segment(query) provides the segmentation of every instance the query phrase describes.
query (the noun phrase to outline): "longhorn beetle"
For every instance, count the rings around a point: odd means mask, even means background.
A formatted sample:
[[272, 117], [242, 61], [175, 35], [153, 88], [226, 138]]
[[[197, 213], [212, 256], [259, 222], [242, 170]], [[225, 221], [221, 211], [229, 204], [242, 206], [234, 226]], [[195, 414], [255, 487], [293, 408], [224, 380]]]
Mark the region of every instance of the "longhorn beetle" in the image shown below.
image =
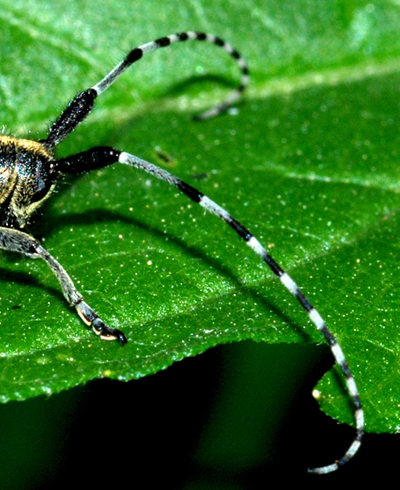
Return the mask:
[[220, 114], [237, 100], [248, 84], [249, 72], [246, 63], [239, 53], [228, 43], [214, 35], [190, 31], [170, 35], [142, 45], [130, 51], [126, 57], [97, 84], [75, 96], [58, 118], [51, 126], [47, 138], [39, 141], [26, 140], [4, 135], [0, 135], [0, 249], [17, 252], [32, 258], [42, 258], [51, 269], [59, 281], [64, 295], [69, 304], [75, 307], [79, 315], [86, 325], [91, 326], [94, 332], [104, 340], [117, 340], [122, 346], [128, 342], [123, 332], [107, 325], [85, 301], [62, 266], [35, 238], [23, 230], [33, 214], [51, 194], [60, 178], [66, 174], [76, 174], [102, 168], [118, 162], [138, 168], [174, 186], [195, 202], [227, 223], [270, 268], [288, 290], [298, 301], [316, 327], [325, 338], [345, 378], [347, 387], [355, 407], [356, 437], [342, 458], [331, 465], [308, 470], [313, 473], [328, 473], [335, 470], [352, 458], [359, 448], [364, 428], [364, 418], [357, 387], [341, 348], [322, 318], [296, 284], [252, 234], [224, 209], [195, 188], [163, 169], [131, 154], [109, 147], [96, 147], [62, 159], [56, 159], [54, 152], [56, 146], [70, 134], [91, 112], [96, 98], [106, 90], [121, 76], [123, 72], [147, 53], [177, 42], [192, 40], [206, 41], [222, 48], [235, 60], [241, 71], [241, 83], [226, 101], [200, 115], [197, 119], [206, 119]]

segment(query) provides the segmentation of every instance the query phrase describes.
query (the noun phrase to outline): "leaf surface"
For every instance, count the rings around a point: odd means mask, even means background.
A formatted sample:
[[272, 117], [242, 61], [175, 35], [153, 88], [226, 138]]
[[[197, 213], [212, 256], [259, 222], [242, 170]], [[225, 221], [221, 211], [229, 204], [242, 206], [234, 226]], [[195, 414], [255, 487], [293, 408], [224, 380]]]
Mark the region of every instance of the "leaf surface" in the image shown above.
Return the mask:
[[[95, 146], [110, 145], [159, 164], [201, 190], [223, 206], [253, 232], [304, 291], [338, 337], [358, 383], [370, 431], [397, 431], [400, 423], [398, 369], [399, 254], [400, 206], [398, 117], [400, 76], [399, 6], [389, 3], [298, 1], [289, 6], [280, 2], [197, 1], [182, 9], [174, 0], [160, 9], [154, 0], [133, 8], [131, 1], [100, 2], [95, 16], [88, 2], [59, 2], [50, 10], [40, 0], [27, 11], [23, 2], [1, 2], [2, 34], [0, 92], [2, 122], [10, 133], [34, 139], [42, 139], [49, 124], [76, 93], [97, 83], [132, 46], [184, 29], [210, 31], [228, 40], [248, 59], [253, 79], [245, 101], [237, 105], [238, 113], [202, 122], [192, 122], [189, 116], [222, 100], [237, 82], [239, 72], [227, 55], [213, 46], [189, 43], [153, 53], [138, 63], [98, 100], [95, 111], [60, 147], [57, 155], [64, 156]], [[0, 360], [1, 400], [23, 399], [43, 393], [53, 393], [102, 376], [127, 380], [153, 373], [182, 358], [197, 354], [217, 344], [246, 339], [269, 342], [322, 342], [296, 302], [243, 242], [224, 224], [162, 182], [121, 165], [65, 181], [37, 217], [30, 230], [64, 266], [89, 304], [111, 325], [124, 331], [130, 340], [126, 348], [100, 341], [84, 328], [74, 311], [67, 305], [47, 264], [3, 252], [0, 269]], [[319, 384], [321, 407], [340, 420], [352, 423], [352, 410], [335, 367]]]

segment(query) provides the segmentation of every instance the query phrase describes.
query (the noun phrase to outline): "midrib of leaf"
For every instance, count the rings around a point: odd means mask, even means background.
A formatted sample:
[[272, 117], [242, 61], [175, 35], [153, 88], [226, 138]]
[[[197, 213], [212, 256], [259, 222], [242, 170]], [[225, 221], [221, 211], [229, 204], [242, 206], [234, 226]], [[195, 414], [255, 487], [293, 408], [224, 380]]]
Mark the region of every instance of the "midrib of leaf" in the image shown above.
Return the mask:
[[255, 89], [250, 85], [248, 96], [255, 98], [259, 97], [263, 99], [273, 96], [278, 96], [295, 93], [299, 91], [308, 89], [318, 86], [336, 86], [341, 84], [350, 83], [363, 80], [367, 78], [392, 74], [400, 72], [400, 62], [398, 58], [390, 57], [384, 60], [365, 59], [362, 63], [353, 64], [348, 66], [324, 67], [316, 71], [312, 70], [297, 76], [283, 77], [276, 77], [267, 79], [263, 82], [257, 80]]

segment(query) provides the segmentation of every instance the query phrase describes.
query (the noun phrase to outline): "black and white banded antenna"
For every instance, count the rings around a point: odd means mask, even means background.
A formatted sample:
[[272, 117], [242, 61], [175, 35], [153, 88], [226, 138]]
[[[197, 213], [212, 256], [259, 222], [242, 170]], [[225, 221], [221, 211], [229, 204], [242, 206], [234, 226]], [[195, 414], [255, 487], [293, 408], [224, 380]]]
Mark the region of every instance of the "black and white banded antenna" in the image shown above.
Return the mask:
[[[310, 320], [321, 333], [330, 347], [332, 353], [344, 376], [347, 388], [355, 409], [356, 436], [350, 446], [341, 459], [329, 465], [308, 470], [309, 472], [320, 474], [329, 473], [336, 470], [350, 460], [359, 449], [364, 430], [364, 414], [357, 386], [341, 347], [323, 319], [297, 285], [253, 235], [224, 209], [201, 192], [165, 170], [133, 155], [110, 147], [95, 147], [86, 151], [52, 162], [52, 169], [61, 173], [77, 173], [102, 168], [118, 162], [140, 169], [174, 186], [196, 203], [228, 224], [267, 265], [286, 288], [298, 301]], [[231, 45], [220, 38], [210, 34], [189, 31], [178, 34], [169, 35], [142, 45], [130, 51], [126, 57], [98, 83], [75, 97], [50, 129], [47, 139], [40, 142], [46, 149], [51, 150], [80, 124], [91, 111], [96, 98], [107, 89], [134, 63], [140, 59], [147, 53], [169, 45], [173, 43], [191, 40], [206, 41], [222, 48], [235, 59], [241, 71], [241, 82], [226, 101], [201, 114], [198, 118], [205, 119], [218, 115], [238, 99], [247, 86], [249, 79], [249, 71], [243, 58]], [[80, 300], [79, 306], [75, 305], [81, 316], [87, 319], [87, 324], [93, 325], [96, 333], [102, 332], [103, 338], [120, 340], [121, 345], [127, 341], [123, 333], [107, 326], [87, 304]]]
[[247, 86], [249, 81], [249, 71], [246, 62], [239, 53], [231, 44], [212, 34], [190, 31], [181, 33], [169, 35], [142, 45], [130, 51], [126, 57], [98, 83], [92, 87], [99, 95], [103, 92], [128, 68], [146, 54], [150, 52], [177, 42], [189, 41], [190, 40], [205, 41], [220, 47], [226, 51], [231, 57], [235, 59], [241, 71], [241, 81], [239, 86], [235, 89], [227, 100], [197, 116], [196, 119], [206, 119], [211, 118], [220, 114], [237, 101]]

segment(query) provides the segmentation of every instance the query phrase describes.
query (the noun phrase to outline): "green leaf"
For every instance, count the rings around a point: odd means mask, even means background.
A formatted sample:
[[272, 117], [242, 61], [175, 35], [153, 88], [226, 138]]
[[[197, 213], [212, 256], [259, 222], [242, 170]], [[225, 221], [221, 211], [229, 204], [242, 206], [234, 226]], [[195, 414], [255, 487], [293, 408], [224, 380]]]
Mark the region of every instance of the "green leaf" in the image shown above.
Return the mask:
[[[91, 2], [58, 2], [49, 10], [46, 2], [37, 1], [27, 10], [25, 1], [1, 2], [2, 35], [0, 92], [2, 121], [9, 132], [34, 139], [43, 138], [49, 124], [76, 93], [95, 84], [132, 46], [184, 29], [211, 31], [230, 41], [250, 63], [252, 84], [236, 115], [228, 115], [202, 122], [192, 122], [189, 116], [222, 100], [238, 81], [238, 70], [224, 52], [199, 42], [176, 45], [145, 57], [100, 98], [92, 115], [60, 146], [58, 154], [64, 156], [96, 145], [110, 145], [159, 164], [203, 191], [248, 227], [303, 289], [338, 338], [354, 374], [365, 407], [367, 430], [397, 432], [400, 423], [398, 369], [399, 254], [400, 208], [398, 111], [400, 72], [399, 6], [389, 3], [309, 1], [298, 2], [208, 1], [182, 8], [174, 0], [160, 8], [156, 1], [99, 3], [94, 13]], [[44, 263], [3, 252], [0, 270], [1, 327], [0, 346], [1, 400], [23, 399], [43, 393], [53, 393], [101, 376], [126, 380], [153, 373], [182, 358], [198, 354], [216, 344], [246, 339], [269, 342], [322, 342], [320, 336], [298, 305], [260, 260], [226, 226], [165, 184], [121, 165], [68, 180], [46, 204], [31, 231], [68, 271], [89, 304], [111, 325], [124, 331], [130, 340], [125, 348], [98, 340], [86, 329], [60, 293], [57, 281]], [[353, 411], [336, 368], [318, 386], [322, 408], [338, 419], [352, 424]]]

